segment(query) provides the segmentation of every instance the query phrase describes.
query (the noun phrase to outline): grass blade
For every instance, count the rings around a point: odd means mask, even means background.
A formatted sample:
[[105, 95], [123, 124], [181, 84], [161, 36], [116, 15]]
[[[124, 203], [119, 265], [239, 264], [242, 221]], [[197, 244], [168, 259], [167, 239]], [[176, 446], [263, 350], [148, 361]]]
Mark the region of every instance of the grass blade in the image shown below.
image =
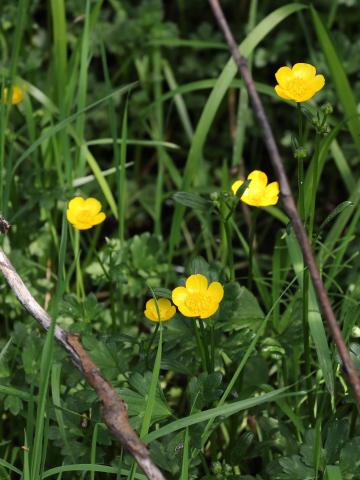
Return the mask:
[[310, 8], [311, 16], [314, 26], [317, 35], [323, 51], [340, 101], [342, 105], [345, 116], [348, 120], [349, 131], [358, 150], [360, 153], [360, 120], [358, 114], [356, 101], [348, 79], [344, 70], [342, 61], [340, 59], [333, 44], [330, 36], [319, 15], [315, 9], [311, 6]]
[[279, 389], [256, 397], [243, 400], [229, 404], [199, 412], [170, 423], [147, 435], [144, 439], [145, 442], [150, 443], [155, 440], [169, 434], [192, 425], [194, 425], [219, 416], [230, 416], [239, 412], [262, 404], [268, 402], [273, 401], [283, 395], [288, 388], [281, 388]]

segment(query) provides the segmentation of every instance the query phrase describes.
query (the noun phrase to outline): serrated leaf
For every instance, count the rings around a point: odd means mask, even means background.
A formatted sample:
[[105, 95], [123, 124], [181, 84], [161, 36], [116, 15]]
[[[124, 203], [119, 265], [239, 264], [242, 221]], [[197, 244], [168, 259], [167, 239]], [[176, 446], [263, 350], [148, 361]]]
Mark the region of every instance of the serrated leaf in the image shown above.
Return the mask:
[[280, 476], [281, 480], [314, 480], [314, 470], [311, 468], [303, 464], [299, 456], [297, 455], [293, 455], [290, 457], [285, 457], [280, 459], [279, 461], [284, 473]]
[[220, 305], [219, 320], [217, 327], [222, 329], [229, 330], [236, 328], [249, 328], [255, 330], [264, 317], [264, 314], [256, 298], [249, 290], [235, 282], [224, 285], [224, 297]]

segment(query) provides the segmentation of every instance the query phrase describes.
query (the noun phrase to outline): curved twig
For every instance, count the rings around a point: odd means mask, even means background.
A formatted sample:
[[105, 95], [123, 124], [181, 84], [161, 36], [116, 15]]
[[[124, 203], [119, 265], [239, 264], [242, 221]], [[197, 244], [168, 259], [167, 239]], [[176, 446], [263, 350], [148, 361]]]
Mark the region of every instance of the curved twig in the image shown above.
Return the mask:
[[299, 216], [282, 160], [272, 130], [254, 83], [251, 73], [248, 68], [246, 60], [242, 56], [236, 43], [218, 0], [209, 0], [210, 6], [227, 42], [234, 61], [243, 79], [252, 102], [255, 114], [263, 130], [264, 140], [274, 169], [280, 184], [281, 197], [287, 214], [291, 222], [304, 257], [305, 262], [308, 267], [320, 307], [340, 356], [355, 396], [356, 402], [360, 407], [360, 380], [343, 338], [318, 269], [305, 229]]
[[[67, 352], [75, 365], [90, 385], [94, 388], [101, 403], [101, 413], [105, 423], [118, 441], [127, 449], [150, 480], [165, 480], [164, 476], [152, 461], [147, 447], [141, 440], [129, 424], [126, 404], [107, 380], [102, 376], [100, 371], [84, 349], [78, 336], [65, 331], [60, 326], [55, 326], [54, 336]], [[19, 301], [35, 320], [47, 331], [50, 327], [52, 320], [48, 314], [35, 300], [2, 249], [0, 249], [0, 270]]]

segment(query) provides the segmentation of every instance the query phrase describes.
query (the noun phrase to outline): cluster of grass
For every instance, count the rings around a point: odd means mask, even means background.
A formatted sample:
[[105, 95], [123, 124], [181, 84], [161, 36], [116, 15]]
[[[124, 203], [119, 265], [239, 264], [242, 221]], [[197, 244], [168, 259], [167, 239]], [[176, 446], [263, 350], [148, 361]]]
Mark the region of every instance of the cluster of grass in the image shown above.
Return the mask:
[[[248, 97], [206, 1], [116, 0], [49, 1], [3, 0], [0, 7], [0, 91], [18, 84], [24, 92], [23, 102], [11, 106], [2, 93], [0, 108], [0, 212], [13, 225], [6, 236], [1, 236], [2, 247], [33, 294], [63, 328], [79, 334], [90, 356], [127, 403], [131, 424], [150, 448], [152, 458], [169, 479], [348, 480], [360, 478], [360, 430], [358, 410], [335, 348], [327, 333], [298, 244], [281, 204], [262, 209], [243, 204], [231, 191], [231, 184], [251, 171], [262, 170], [275, 180]], [[358, 321], [360, 293], [358, 248], [360, 185], [357, 179], [360, 159], [360, 119], [358, 115], [360, 46], [356, 33], [360, 16], [357, 1], [315, 1], [313, 6], [296, 3], [223, 0], [223, 6], [254, 76], [268, 113], [328, 292], [345, 340], [356, 366], [360, 361]], [[3, 280], [0, 301], [0, 479], [145, 478], [102, 423], [97, 397], [53, 339], [52, 330], [46, 335], [21, 307]], [[144, 317], [145, 302], [151, 297], [171, 299], [171, 291], [193, 273], [222, 284], [225, 294], [215, 315], [203, 321], [177, 314], [170, 320], [156, 325]], [[325, 88], [299, 109], [294, 102], [283, 102], [273, 90], [278, 67], [299, 62], [311, 62], [326, 79]], [[74, 229], [66, 219], [67, 202], [75, 196], [99, 198], [107, 217], [104, 223], [84, 232]]]

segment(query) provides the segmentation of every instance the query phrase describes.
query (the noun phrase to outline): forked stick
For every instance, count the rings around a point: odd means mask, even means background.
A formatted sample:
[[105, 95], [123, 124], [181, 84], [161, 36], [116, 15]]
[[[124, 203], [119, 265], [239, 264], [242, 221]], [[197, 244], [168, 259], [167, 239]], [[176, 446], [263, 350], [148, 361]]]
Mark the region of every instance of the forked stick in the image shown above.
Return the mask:
[[240, 53], [222, 9], [218, 0], [209, 0], [210, 6], [227, 42], [234, 61], [243, 79], [252, 102], [255, 114], [263, 130], [264, 139], [271, 161], [279, 182], [281, 195], [285, 210], [290, 220], [299, 243], [314, 286], [320, 307], [338, 351], [352, 388], [358, 406], [360, 406], [360, 381], [354, 365], [346, 346], [323, 283], [304, 227], [298, 213], [285, 170], [273, 133], [254, 83], [251, 73], [247, 67], [247, 63]]
[[[127, 449], [150, 480], [165, 480], [164, 476], [152, 461], [147, 447], [141, 440], [129, 424], [126, 404], [107, 380], [102, 375], [83, 347], [78, 336], [65, 331], [60, 326], [55, 326], [54, 336], [67, 352], [75, 365], [87, 381], [95, 390], [101, 404], [101, 413], [105, 423], [117, 440]], [[50, 327], [52, 320], [48, 314], [35, 300], [2, 249], [0, 249], [0, 269], [11, 288], [20, 302], [35, 320], [47, 331]]]

